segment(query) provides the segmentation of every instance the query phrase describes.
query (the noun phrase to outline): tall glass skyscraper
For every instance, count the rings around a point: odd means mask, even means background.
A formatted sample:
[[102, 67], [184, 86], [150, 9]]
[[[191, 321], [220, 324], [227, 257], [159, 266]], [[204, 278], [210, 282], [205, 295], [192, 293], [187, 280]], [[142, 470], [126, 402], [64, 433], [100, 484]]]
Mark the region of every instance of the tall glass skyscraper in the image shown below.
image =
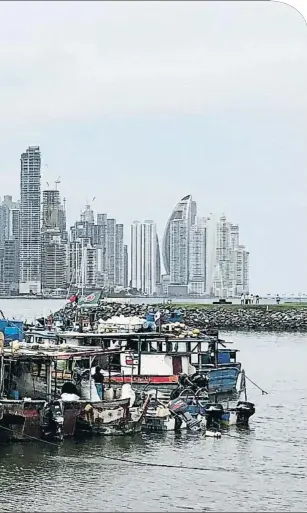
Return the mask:
[[37, 146], [30, 146], [21, 156], [20, 195], [21, 193], [20, 212], [20, 272], [19, 293], [41, 293], [41, 235], [40, 231], [41, 223], [41, 159], [40, 148]]

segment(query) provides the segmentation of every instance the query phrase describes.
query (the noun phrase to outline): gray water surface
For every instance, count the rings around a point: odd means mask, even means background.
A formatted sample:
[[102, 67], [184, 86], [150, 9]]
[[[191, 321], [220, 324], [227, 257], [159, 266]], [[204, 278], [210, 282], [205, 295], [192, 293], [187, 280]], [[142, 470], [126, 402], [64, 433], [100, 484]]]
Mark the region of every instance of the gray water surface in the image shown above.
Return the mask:
[[[233, 428], [219, 440], [211, 439], [187, 433], [162, 435], [154, 434], [113, 439], [102, 438], [79, 442], [67, 440], [59, 447], [38, 442], [0, 448], [0, 476], [1, 488], [0, 511], [82, 512], [117, 511], [224, 511], [281, 511], [306, 512], [307, 490], [306, 474], [307, 406], [307, 386], [306, 371], [307, 335], [243, 334], [223, 334], [240, 349], [239, 357], [244, 364], [247, 375], [270, 393], [265, 396], [249, 383], [249, 399], [256, 403], [256, 413], [251, 421], [249, 430], [240, 430]], [[135, 460], [149, 463], [196, 467], [201, 470], [181, 469], [137, 465], [126, 461], [112, 461], [111, 456], [124, 460]]]

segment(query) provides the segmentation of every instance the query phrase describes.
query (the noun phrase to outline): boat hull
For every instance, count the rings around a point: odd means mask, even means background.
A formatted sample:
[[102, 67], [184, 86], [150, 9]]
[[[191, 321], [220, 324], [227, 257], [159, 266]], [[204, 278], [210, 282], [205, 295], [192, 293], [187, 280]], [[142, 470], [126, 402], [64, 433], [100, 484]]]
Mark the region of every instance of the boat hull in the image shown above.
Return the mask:
[[59, 429], [53, 422], [52, 418], [44, 426], [44, 414], [46, 410], [46, 402], [41, 400], [39, 401], [31, 401], [27, 402], [10, 400], [3, 400], [0, 404], [0, 444], [12, 442], [27, 442], [40, 439], [62, 439], [62, 424]]
[[119, 436], [136, 433], [141, 431], [141, 427], [142, 421], [147, 409], [148, 401], [145, 404], [143, 408], [134, 408], [130, 411], [129, 405], [130, 399], [126, 398], [110, 401], [105, 401], [95, 404], [87, 403], [82, 409], [76, 419], [75, 431], [74, 435], [78, 437], [93, 436]]

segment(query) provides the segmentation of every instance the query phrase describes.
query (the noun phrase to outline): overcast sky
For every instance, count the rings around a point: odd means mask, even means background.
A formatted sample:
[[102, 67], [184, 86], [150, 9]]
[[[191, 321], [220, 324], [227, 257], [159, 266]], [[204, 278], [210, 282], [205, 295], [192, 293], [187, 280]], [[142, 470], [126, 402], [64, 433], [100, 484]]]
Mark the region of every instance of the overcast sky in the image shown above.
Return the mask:
[[93, 204], [97, 212], [105, 212], [126, 225], [126, 239], [131, 221], [150, 219], [156, 220], [160, 237], [172, 208], [181, 197], [191, 193], [197, 203], [199, 215], [225, 213], [229, 221], [240, 224], [241, 240], [250, 251], [251, 293], [307, 292], [307, 205], [306, 131], [307, 125], [307, 26], [300, 14], [286, 4], [271, 2], [0, 2], [0, 106], [1, 194], [19, 195], [19, 155], [29, 145], [40, 145], [43, 159], [43, 186], [61, 176], [60, 190], [67, 199], [68, 221], [73, 223], [87, 199], [96, 198]]

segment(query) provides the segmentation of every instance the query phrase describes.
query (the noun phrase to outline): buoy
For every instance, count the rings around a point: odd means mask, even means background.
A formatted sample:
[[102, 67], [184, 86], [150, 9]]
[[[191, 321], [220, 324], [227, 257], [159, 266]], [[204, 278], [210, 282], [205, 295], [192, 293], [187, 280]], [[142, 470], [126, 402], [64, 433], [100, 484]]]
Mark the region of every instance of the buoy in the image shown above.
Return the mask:
[[206, 430], [204, 434], [205, 434], [206, 437], [221, 438], [221, 432], [217, 431], [212, 431]]

